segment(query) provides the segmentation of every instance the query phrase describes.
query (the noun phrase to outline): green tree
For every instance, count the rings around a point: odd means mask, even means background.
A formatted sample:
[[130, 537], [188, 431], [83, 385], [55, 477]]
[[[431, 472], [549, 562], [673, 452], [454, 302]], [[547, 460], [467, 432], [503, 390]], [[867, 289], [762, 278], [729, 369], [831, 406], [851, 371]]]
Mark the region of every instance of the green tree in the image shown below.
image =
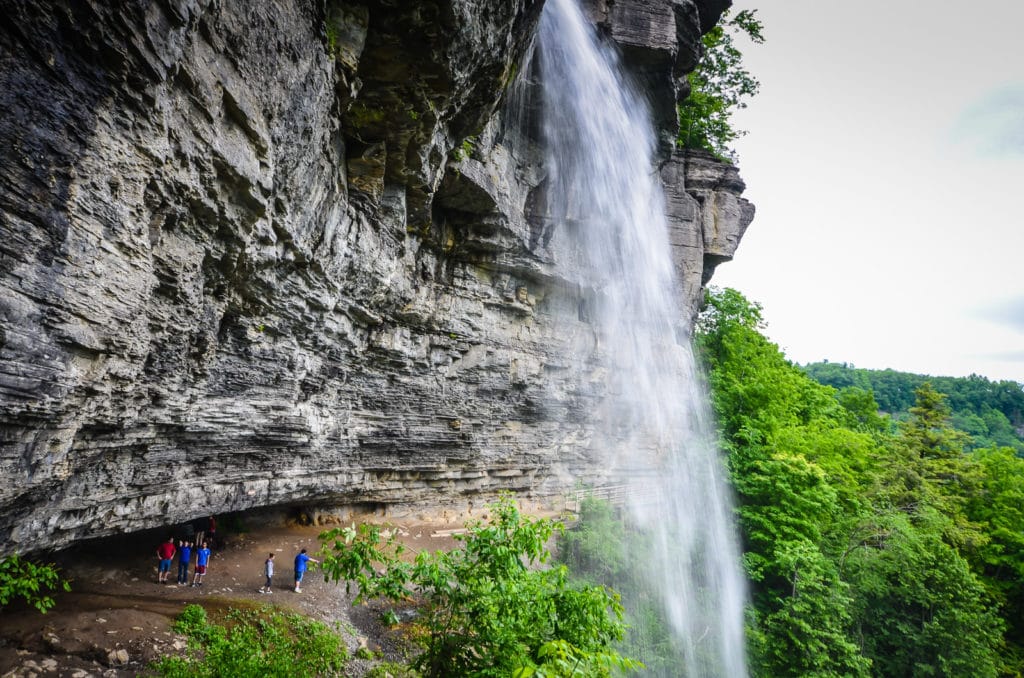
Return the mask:
[[952, 427], [950, 412], [945, 396], [934, 389], [928, 381], [915, 390], [916, 402], [910, 409], [910, 419], [902, 423], [900, 435], [890, 454], [882, 463], [888, 473], [883, 478], [885, 486], [878, 494], [892, 506], [913, 516], [935, 509], [945, 520], [943, 532], [950, 544], [958, 548], [976, 549], [984, 543], [985, 537], [978, 524], [969, 520], [965, 508], [968, 499], [977, 491], [980, 480], [980, 470], [974, 460], [965, 454], [965, 447], [970, 439], [966, 434]]
[[[991, 459], [992, 471], [964, 452], [967, 436], [951, 427], [949, 408], [942, 394], [922, 382], [904, 423], [896, 430], [880, 416], [859, 378], [845, 382], [842, 392], [812, 381], [761, 334], [763, 323], [759, 307], [732, 290], [710, 290], [695, 341], [708, 367], [708, 379], [737, 498], [745, 565], [752, 582], [753, 604], [749, 632], [756, 676], [995, 676], [1000, 670], [1015, 676], [1016, 659], [1004, 659], [1003, 621], [995, 602], [1015, 595], [995, 595], [972, 563], [983, 557], [992, 571], [1010, 567], [1000, 556], [1016, 552], [1013, 537], [1017, 513], [1008, 505], [1017, 500], [1014, 469], [1003, 460]], [[988, 510], [998, 511], [1005, 521], [999, 523]], [[991, 509], [976, 505], [984, 497]]]
[[695, 70], [688, 75], [690, 94], [679, 106], [680, 128], [678, 142], [681, 147], [707, 150], [720, 158], [736, 158], [730, 145], [746, 132], [734, 128], [731, 122], [733, 111], [747, 107], [745, 99], [756, 94], [760, 84], [742, 64], [743, 55], [736, 45], [736, 36], [744, 35], [757, 45], [763, 42], [763, 27], [754, 10], [744, 10], [731, 17], [726, 13], [721, 21], [702, 38], [704, 53]]
[[1003, 624], [981, 583], [958, 552], [943, 539], [946, 520], [932, 509], [921, 509], [913, 519], [900, 512], [884, 514], [877, 519], [871, 541], [852, 551], [845, 563], [845, 572], [851, 587], [853, 602], [851, 608], [864, 654], [871, 659], [876, 675], [917, 677], [940, 676], [951, 678], [997, 676]]
[[1000, 446], [1012, 447], [1024, 457], [1024, 438], [1019, 431], [1024, 431], [1024, 385], [1010, 381], [994, 382], [977, 375], [966, 377], [930, 377], [891, 370], [872, 370], [860, 369], [841, 363], [822, 362], [805, 365], [803, 370], [818, 382], [841, 389], [853, 386], [872, 392], [881, 411], [891, 414], [894, 419], [903, 420], [910, 418], [909, 410], [915, 403], [915, 391], [926, 382], [930, 382], [935, 390], [946, 395], [954, 427], [970, 435], [973, 440], [965, 445], [966, 450]]
[[904, 438], [921, 458], [934, 461], [947, 460], [958, 460], [963, 457], [963, 452], [969, 441], [969, 436], [951, 427], [951, 411], [947, 403], [947, 396], [934, 389], [930, 382], [926, 382], [915, 390], [915, 405], [908, 409], [912, 418], [904, 424], [902, 428]]
[[850, 386], [839, 389], [838, 398], [839, 403], [851, 416], [850, 426], [858, 430], [881, 433], [889, 431], [891, 427], [890, 419], [879, 414], [879, 408], [872, 392], [857, 386]]
[[707, 306], [698, 324], [697, 344], [709, 369], [709, 382], [728, 457], [728, 467], [739, 502], [737, 510], [744, 540], [744, 563], [752, 582], [754, 606], [749, 633], [755, 674], [779, 676], [867, 676], [870, 665], [849, 633], [853, 623], [848, 611], [851, 599], [832, 552], [836, 544], [842, 544], [854, 516], [864, 510], [860, 496], [861, 478], [876, 446], [874, 435], [845, 428], [854, 417], [837, 401], [835, 390], [816, 383], [787, 361], [779, 349], [759, 332], [764, 327], [759, 307], [746, 301], [737, 291], [711, 289], [707, 296]]
[[777, 553], [778, 563], [785, 571], [790, 589], [763, 615], [759, 637], [773, 642], [764, 642], [759, 649], [755, 675], [784, 677], [829, 676], [870, 676], [870, 659], [861, 656], [860, 649], [847, 632], [852, 622], [849, 608], [851, 601], [847, 585], [839, 579], [834, 562], [807, 541], [786, 543]]
[[622, 608], [617, 594], [602, 586], [571, 586], [566, 566], [540, 568], [550, 556], [544, 545], [561, 524], [547, 519], [531, 519], [521, 515], [509, 497], [493, 505], [491, 521], [470, 523], [467, 534], [457, 536], [464, 546], [449, 552], [419, 553], [412, 564], [401, 561], [398, 547], [374, 526], [348, 527], [323, 533], [324, 551], [323, 571], [330, 580], [357, 583], [360, 598], [421, 599], [422, 653], [415, 662], [427, 677], [461, 676], [502, 677], [610, 676], [613, 670], [629, 671], [641, 665], [620, 655], [612, 646], [623, 638]]
[[979, 450], [975, 454], [976, 461], [983, 470], [980, 489], [969, 499], [967, 510], [970, 519], [981, 524], [987, 539], [977, 554], [982, 578], [992, 596], [999, 602], [1008, 623], [1007, 638], [1009, 644], [1004, 672], [1008, 675], [1024, 675], [1024, 460], [1008, 448]]
[[1003, 412], [983, 404], [980, 409], [980, 416], [985, 425], [986, 431], [985, 437], [990, 443], [985, 446], [989, 447], [1000, 446], [1012, 447], [1024, 454], [1024, 447], [1011, 422]]

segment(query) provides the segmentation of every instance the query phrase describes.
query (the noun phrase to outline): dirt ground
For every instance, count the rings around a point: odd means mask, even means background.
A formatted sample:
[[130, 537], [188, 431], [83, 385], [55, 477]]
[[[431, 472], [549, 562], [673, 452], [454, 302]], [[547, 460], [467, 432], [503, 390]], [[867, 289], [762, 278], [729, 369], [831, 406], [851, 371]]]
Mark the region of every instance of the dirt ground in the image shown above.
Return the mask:
[[[211, 611], [241, 605], [268, 604], [332, 623], [339, 622], [351, 652], [363, 645], [383, 654], [385, 659], [400, 660], [405, 650], [398, 634], [381, 625], [380, 616], [390, 606], [378, 603], [356, 607], [342, 585], [328, 584], [317, 570], [306, 574], [300, 594], [293, 591], [293, 558], [304, 546], [312, 556], [319, 549], [318, 534], [325, 528], [250, 521], [246, 527], [224, 535], [224, 543], [213, 552], [203, 587], [179, 586], [173, 583], [178, 567], [175, 558], [169, 585], [158, 584], [156, 549], [171, 530], [157, 530], [90, 542], [57, 555], [55, 559], [72, 585], [72, 592], [56, 595], [57, 605], [45, 616], [26, 606], [13, 605], [0, 612], [0, 677], [28, 676], [117, 677], [139, 675], [153, 659], [171, 653], [184, 653], [185, 638], [171, 631], [171, 621], [187, 604], [197, 602]], [[448, 531], [454, 524], [390, 522], [409, 551], [451, 549], [455, 543]], [[263, 562], [271, 551], [276, 554], [273, 594], [261, 594]], [[368, 660], [351, 660], [347, 674], [358, 678], [374, 664]]]

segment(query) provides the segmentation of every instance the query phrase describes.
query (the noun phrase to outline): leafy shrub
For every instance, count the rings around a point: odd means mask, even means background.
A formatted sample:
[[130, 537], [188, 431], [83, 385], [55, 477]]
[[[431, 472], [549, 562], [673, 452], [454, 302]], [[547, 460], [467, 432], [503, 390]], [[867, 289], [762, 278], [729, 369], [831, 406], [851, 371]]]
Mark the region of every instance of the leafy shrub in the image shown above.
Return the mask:
[[203, 629], [208, 626], [208, 620], [206, 610], [202, 607], [198, 605], [188, 605], [173, 625], [174, 630], [185, 635], [190, 636]]
[[399, 625], [401, 621], [397, 614], [394, 610], [389, 609], [382, 614], [380, 620], [383, 625], [391, 627]]
[[420, 678], [420, 674], [415, 669], [401, 664], [390, 662], [382, 662], [370, 670], [365, 674], [364, 678]]
[[467, 534], [457, 536], [464, 546], [447, 553], [419, 553], [413, 565], [400, 561], [401, 546], [382, 538], [378, 526], [339, 528], [319, 535], [325, 543], [323, 569], [329, 580], [358, 584], [358, 599], [382, 597], [398, 601], [420, 596], [424, 607], [418, 621], [423, 652], [413, 663], [426, 677], [473, 676], [609, 676], [613, 669], [629, 671], [641, 665], [612, 649], [624, 633], [619, 595], [603, 586], [570, 586], [567, 568], [536, 569], [549, 558], [545, 543], [562, 524], [549, 520], [523, 517], [508, 496], [493, 506], [491, 522], [470, 522]]
[[231, 610], [222, 625], [209, 622], [205, 609], [197, 605], [188, 605], [174, 624], [175, 630], [186, 635], [189, 640], [188, 657], [165, 657], [152, 666], [159, 675], [171, 678], [199, 677], [220, 678], [277, 677], [335, 675], [341, 671], [349, 656], [341, 640], [327, 625], [297, 614], [286, 614], [266, 608], [254, 610]]
[[59, 570], [52, 564], [39, 564], [22, 559], [17, 553], [0, 560], [0, 609], [16, 598], [20, 598], [44, 614], [56, 604], [53, 598], [43, 592], [59, 590], [70, 591], [70, 584], [60, 576]]

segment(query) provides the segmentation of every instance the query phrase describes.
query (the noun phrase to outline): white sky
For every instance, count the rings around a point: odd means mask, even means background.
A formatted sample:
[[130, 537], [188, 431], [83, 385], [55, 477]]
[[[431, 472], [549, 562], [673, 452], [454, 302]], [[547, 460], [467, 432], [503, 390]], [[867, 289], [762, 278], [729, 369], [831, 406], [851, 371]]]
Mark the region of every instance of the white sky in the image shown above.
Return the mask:
[[748, 67], [761, 82], [761, 92], [734, 120], [750, 133], [736, 144], [747, 197], [757, 205], [757, 214], [732, 261], [718, 267], [711, 284], [734, 287], [763, 305], [769, 336], [797, 363], [822, 360], [935, 375], [963, 376], [972, 373], [1024, 382], [1024, 221], [1021, 217], [1024, 173], [1024, 0], [979, 0], [970, 4], [891, 0], [736, 0], [735, 9], [756, 8], [765, 26], [765, 44], [743, 47]]

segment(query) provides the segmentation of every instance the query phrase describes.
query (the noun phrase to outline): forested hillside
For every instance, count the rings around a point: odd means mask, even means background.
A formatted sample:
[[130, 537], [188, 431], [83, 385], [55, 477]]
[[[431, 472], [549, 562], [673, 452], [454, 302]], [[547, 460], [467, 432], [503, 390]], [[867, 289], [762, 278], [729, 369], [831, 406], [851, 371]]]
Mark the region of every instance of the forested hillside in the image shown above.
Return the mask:
[[[698, 325], [697, 344], [703, 356], [737, 503], [745, 566], [752, 584], [753, 610], [748, 622], [754, 676], [1020, 676], [1024, 664], [1024, 460], [1007, 446], [970, 450], [968, 436], [953, 426], [951, 403], [969, 402], [995, 409], [995, 402], [958, 391], [948, 397], [940, 392], [946, 382], [903, 384], [910, 394], [897, 401], [886, 391], [887, 407], [907, 412], [898, 424], [883, 415], [857, 370], [835, 371], [852, 379], [839, 390], [813, 380], [764, 336], [760, 308], [733, 290], [712, 291]], [[981, 379], [967, 379], [965, 383], [986, 386]]]
[[858, 389], [872, 392], [880, 410], [891, 415], [896, 420], [906, 420], [914, 403], [916, 389], [928, 381], [935, 390], [946, 395], [954, 427], [970, 435], [969, 449], [997, 446], [1011, 447], [1024, 455], [1024, 385], [1008, 380], [995, 382], [977, 375], [962, 378], [954, 377], [934, 377], [890, 370], [873, 370], [857, 368], [843, 363], [818, 362], [805, 365], [802, 369], [816, 381], [841, 390]]

